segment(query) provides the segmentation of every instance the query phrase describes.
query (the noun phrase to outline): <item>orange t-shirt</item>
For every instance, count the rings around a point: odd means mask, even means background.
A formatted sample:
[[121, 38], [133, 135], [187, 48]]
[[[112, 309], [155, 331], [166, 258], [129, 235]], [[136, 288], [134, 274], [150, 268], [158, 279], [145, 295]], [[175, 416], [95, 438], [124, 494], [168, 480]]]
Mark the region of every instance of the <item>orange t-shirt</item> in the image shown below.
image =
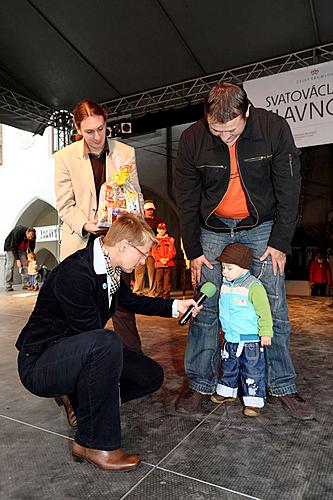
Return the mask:
[[230, 164], [230, 179], [228, 188], [226, 193], [215, 211], [216, 215], [226, 218], [233, 218], [242, 219], [249, 216], [249, 212], [247, 206], [245, 194], [241, 182], [236, 154], [236, 144], [229, 146]]

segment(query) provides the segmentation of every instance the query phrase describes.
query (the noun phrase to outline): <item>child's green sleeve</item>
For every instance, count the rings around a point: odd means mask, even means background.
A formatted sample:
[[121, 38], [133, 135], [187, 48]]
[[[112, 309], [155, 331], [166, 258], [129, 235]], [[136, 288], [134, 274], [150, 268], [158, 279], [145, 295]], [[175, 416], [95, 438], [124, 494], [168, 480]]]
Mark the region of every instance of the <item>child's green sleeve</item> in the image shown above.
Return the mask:
[[254, 308], [258, 317], [258, 332], [259, 336], [264, 336], [273, 337], [273, 324], [270, 307], [266, 291], [263, 285], [257, 284], [259, 283], [254, 283], [250, 288], [248, 297]]

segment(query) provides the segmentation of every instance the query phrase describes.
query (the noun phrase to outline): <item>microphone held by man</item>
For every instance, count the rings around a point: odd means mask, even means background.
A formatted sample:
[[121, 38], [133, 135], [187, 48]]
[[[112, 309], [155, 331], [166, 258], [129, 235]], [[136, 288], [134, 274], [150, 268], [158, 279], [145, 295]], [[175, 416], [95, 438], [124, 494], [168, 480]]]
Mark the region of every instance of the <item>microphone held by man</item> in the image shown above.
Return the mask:
[[[213, 283], [209, 282], [206, 282], [201, 286], [200, 293], [197, 299], [196, 300], [197, 306], [199, 306], [208, 298], [210, 298], [214, 296], [216, 292], [216, 287]], [[180, 326], [184, 326], [190, 318], [192, 314], [194, 307], [195, 306], [191, 305], [178, 321], [178, 322]]]

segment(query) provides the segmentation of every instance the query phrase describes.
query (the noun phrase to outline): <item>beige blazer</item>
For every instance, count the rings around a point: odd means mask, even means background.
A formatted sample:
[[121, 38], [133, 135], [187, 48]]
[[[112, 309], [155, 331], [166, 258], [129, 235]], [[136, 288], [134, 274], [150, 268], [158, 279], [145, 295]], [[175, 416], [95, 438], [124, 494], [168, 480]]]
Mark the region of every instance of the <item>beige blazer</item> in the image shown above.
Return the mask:
[[[58, 151], [55, 155], [55, 188], [57, 208], [61, 223], [60, 261], [64, 258], [87, 245], [89, 234], [82, 235], [83, 226], [86, 222], [97, 217], [98, 201], [96, 197], [96, 192], [92, 167], [88, 155], [84, 156], [84, 141], [80, 140]], [[123, 165], [130, 165], [130, 180], [136, 191], [141, 192], [137, 173], [134, 148], [116, 140], [108, 139], [109, 152], [106, 159], [106, 180]]]

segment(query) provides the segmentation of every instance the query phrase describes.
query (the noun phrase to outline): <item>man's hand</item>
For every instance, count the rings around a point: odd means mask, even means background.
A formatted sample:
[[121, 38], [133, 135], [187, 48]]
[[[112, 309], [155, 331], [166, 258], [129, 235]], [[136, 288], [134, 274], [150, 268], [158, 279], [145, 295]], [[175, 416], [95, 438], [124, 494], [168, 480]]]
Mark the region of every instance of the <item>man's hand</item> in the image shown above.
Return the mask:
[[202, 309], [202, 305], [198, 307], [194, 299], [187, 299], [183, 300], [178, 300], [177, 303], [177, 309], [179, 313], [184, 314], [190, 306], [194, 305], [194, 308], [192, 312], [192, 317], [196, 317]]
[[261, 339], [261, 346], [271, 346], [272, 341], [271, 337], [266, 336], [262, 336]]
[[206, 265], [209, 269], [213, 269], [213, 265], [208, 261], [204, 255], [201, 255], [201, 256], [195, 259], [191, 260], [191, 281], [194, 286], [198, 283], [199, 283], [201, 274], [201, 269], [202, 265]]
[[88, 221], [84, 224], [83, 229], [85, 232], [94, 234], [99, 235], [105, 233], [107, 230], [107, 228], [101, 228], [97, 226], [98, 222], [98, 218]]
[[18, 269], [20, 269], [22, 266], [22, 264], [19, 258], [17, 261], [16, 259], [16, 264]]
[[262, 256], [260, 257], [260, 261], [262, 261], [266, 259], [269, 255], [271, 255], [273, 268], [273, 274], [276, 275], [277, 273], [278, 268], [282, 276], [283, 274], [286, 261], [286, 254], [283, 252], [269, 246], [268, 246], [266, 250]]

